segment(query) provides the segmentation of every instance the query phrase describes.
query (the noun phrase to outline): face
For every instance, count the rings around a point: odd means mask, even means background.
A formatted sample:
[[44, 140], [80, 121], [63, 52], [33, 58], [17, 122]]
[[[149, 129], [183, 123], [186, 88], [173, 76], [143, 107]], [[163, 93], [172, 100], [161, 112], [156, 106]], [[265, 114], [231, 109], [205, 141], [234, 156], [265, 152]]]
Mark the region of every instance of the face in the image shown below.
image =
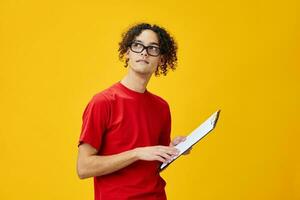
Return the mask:
[[[161, 55], [155, 56], [159, 47], [158, 37], [157, 37], [156, 33], [151, 30], [146, 29], [141, 32], [135, 39], [134, 49], [132, 51], [129, 47], [125, 57], [129, 59], [128, 63], [130, 71], [131, 70], [132, 70], [137, 73], [145, 75], [152, 75], [152, 74], [162, 62], [162, 57]], [[146, 48], [143, 49], [143, 48], [142, 45], [146, 46], [144, 47], [149, 47], [147, 52]], [[138, 53], [140, 49], [144, 50], [142, 52]]]

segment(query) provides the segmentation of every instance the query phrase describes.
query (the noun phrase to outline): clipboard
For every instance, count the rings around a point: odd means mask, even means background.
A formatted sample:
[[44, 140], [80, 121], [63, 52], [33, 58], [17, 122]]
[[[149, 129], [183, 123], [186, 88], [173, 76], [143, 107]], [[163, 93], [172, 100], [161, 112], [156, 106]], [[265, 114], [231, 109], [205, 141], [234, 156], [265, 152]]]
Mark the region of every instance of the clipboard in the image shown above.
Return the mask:
[[180, 151], [178, 155], [172, 159], [173, 160], [167, 163], [162, 163], [160, 167], [161, 172], [164, 169], [171, 163], [179, 157], [190, 148], [193, 146], [203, 138], [214, 129], [218, 120], [220, 114], [220, 110], [219, 110], [214, 113], [204, 122], [193, 131], [186, 137], [186, 140], [174, 146], [176, 148]]

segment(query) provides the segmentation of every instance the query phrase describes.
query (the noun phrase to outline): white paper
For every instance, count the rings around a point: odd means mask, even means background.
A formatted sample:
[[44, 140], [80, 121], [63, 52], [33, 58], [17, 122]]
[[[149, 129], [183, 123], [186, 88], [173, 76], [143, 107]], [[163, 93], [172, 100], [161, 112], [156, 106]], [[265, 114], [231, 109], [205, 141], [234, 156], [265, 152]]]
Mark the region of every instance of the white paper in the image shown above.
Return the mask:
[[173, 158], [173, 160], [168, 163], [164, 163], [160, 166], [160, 170], [161, 169], [165, 168], [168, 164], [176, 159], [197, 142], [201, 139], [207, 134], [214, 128], [217, 121], [220, 110], [218, 111], [217, 111], [208, 118], [207, 120], [194, 130], [191, 134], [187, 136], [185, 141], [180, 143], [174, 147], [176, 148], [180, 151], [178, 155], [177, 156]]

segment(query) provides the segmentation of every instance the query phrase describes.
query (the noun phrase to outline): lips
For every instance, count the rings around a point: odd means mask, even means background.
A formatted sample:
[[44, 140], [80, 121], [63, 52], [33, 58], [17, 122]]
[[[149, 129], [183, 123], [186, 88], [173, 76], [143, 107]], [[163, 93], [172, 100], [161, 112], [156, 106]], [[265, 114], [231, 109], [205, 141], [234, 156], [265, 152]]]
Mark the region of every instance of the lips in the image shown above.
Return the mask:
[[140, 59], [135, 62], [142, 62], [148, 64], [150, 63], [146, 60]]

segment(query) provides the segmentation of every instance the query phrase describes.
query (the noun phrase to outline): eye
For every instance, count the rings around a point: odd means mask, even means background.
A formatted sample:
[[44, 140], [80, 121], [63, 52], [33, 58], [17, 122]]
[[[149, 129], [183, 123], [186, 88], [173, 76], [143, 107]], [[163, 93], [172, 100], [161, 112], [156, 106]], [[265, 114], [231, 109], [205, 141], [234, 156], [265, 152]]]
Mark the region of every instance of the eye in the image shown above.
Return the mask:
[[148, 48], [151, 50], [157, 51], [159, 48], [155, 46], [149, 46]]
[[143, 46], [139, 43], [134, 42], [133, 44], [132, 42], [132, 46], [136, 48], [139, 48]]

